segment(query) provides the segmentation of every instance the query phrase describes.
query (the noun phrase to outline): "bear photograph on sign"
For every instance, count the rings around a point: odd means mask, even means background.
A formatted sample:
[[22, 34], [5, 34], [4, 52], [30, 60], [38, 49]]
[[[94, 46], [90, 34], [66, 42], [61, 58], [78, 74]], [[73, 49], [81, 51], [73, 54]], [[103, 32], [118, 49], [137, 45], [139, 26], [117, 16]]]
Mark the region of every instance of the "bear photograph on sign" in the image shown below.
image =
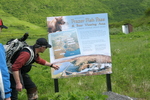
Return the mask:
[[53, 17], [49, 20], [47, 22], [48, 32], [50, 33], [59, 32], [57, 31], [62, 31], [62, 25], [66, 24], [65, 23], [65, 21], [64, 21], [62, 16], [58, 17]]
[[103, 13], [101, 14], [95, 14], [81, 15], [69, 16], [65, 16], [47, 17], [48, 37], [49, 42], [52, 46], [53, 47], [49, 49], [50, 51], [50, 59], [51, 63], [56, 64], [60, 66], [60, 70], [55, 70], [51, 69], [52, 78], [60, 78], [71, 77], [89, 75], [94, 75], [111, 74], [112, 72], [112, 65], [110, 47], [109, 31], [108, 22], [108, 18], [107, 13]]

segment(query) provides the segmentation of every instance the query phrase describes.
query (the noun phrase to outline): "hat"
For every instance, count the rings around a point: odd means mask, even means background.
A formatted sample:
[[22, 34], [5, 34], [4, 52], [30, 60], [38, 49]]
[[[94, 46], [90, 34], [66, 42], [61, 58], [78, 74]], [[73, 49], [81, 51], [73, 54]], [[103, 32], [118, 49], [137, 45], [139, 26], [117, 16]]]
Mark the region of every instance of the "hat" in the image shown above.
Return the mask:
[[51, 48], [51, 45], [49, 44], [45, 38], [39, 38], [38, 40], [37, 38], [36, 44], [41, 46], [45, 46], [49, 48]]
[[3, 26], [3, 22], [0, 18], [0, 27], [2, 28], [6, 28], [7, 30], [8, 26], [7, 28], [4, 24]]

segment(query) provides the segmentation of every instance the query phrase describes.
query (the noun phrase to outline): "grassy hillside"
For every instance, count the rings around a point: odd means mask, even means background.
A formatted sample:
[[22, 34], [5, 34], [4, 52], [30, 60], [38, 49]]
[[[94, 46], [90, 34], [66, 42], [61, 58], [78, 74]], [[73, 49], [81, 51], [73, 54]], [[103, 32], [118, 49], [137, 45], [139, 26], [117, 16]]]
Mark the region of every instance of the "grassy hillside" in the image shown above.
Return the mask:
[[[6, 13], [2, 10], [0, 8], [0, 16], [5, 16], [0, 18], [4, 19], [3, 20], [3, 24], [9, 28], [7, 29], [2, 29], [2, 31], [0, 33], [0, 38], [4, 38], [7, 40], [4, 40], [6, 41], [12, 38], [20, 37], [26, 32], [28, 32], [30, 35], [30, 37], [34, 38], [34, 37], [43, 35], [46, 36], [47, 36], [47, 29], [31, 23], [23, 20], [18, 19], [18, 18], [13, 16], [10, 14]], [[4, 42], [4, 41], [2, 41], [3, 44]]]
[[146, 0], [117, 0], [119, 1], [115, 0], [101, 0], [103, 1], [99, 0], [104, 4], [107, 5], [109, 8], [113, 13], [112, 17], [111, 15], [112, 18], [109, 18], [113, 20], [113, 22], [126, 20], [129, 19], [135, 19], [140, 17], [144, 15], [145, 10], [149, 8], [150, 1]]
[[46, 17], [53, 16], [59, 16], [70, 15], [87, 14], [95, 13], [110, 12], [107, 8], [108, 7], [97, 0], [93, 2], [93, 0], [83, 0], [85, 1], [77, 0], [74, 1], [70, 0], [62, 0], [64, 1], [58, 0], [50, 0], [52, 1], [46, 0], [24, 0], [26, 1], [14, 0], [16, 1], [10, 0], [9, 3], [13, 5], [11, 6], [9, 6], [8, 2], [4, 1], [6, 0], [1, 0], [1, 9], [7, 13], [8, 13], [21, 20], [25, 20], [25, 21], [33, 23], [43, 27], [44, 26], [46, 25], [45, 20], [46, 22]]
[[[41, 0], [43, 1], [37, 0], [24, 0], [26, 1], [20, 0], [9, 0], [9, 4], [6, 0], [1, 0], [0, 5], [0, 18], [3, 19], [5, 25], [9, 27], [10, 28], [6, 31], [4, 28], [3, 33], [6, 35], [12, 37], [16, 32], [18, 36], [21, 33], [28, 32], [34, 36], [34, 34], [39, 35], [47, 35], [46, 17], [55, 16], [63, 16], [88, 14], [99, 13], [108, 13], [109, 17], [110, 28], [118, 27], [120, 31], [121, 29], [121, 25], [123, 24], [130, 23], [134, 26], [132, 27], [137, 27], [142, 25], [144, 24], [149, 25], [149, 23], [150, 17], [146, 16], [145, 11], [150, 11], [149, 9], [150, 1], [146, 0], [131, 0], [133, 1], [125, 0], [93, 0], [74, 0], [76, 1], [68, 0], [62, 0], [64, 1], [56, 0], [50, 0], [52, 1], [46, 0]], [[114, 33], [114, 28], [113, 31]]]
[[[19, 19], [19, 20], [23, 20], [37, 25], [43, 27], [47, 26], [46, 25], [46, 17], [54, 16], [79, 15], [85, 14], [104, 13], [108, 13], [109, 15], [109, 21], [111, 22], [115, 22], [122, 21], [128, 19], [133, 19], [138, 18], [144, 15], [145, 10], [149, 8], [150, 2], [149, 0], [105, 0], [72, 0], [41, 0], [9, 0], [9, 2], [8, 2], [5, 0], [1, 0], [0, 5], [0, 9], [5, 12], [5, 15], [1, 15], [0, 13], [0, 18], [5, 18], [9, 14]], [[10, 5], [11, 3], [11, 7]]]

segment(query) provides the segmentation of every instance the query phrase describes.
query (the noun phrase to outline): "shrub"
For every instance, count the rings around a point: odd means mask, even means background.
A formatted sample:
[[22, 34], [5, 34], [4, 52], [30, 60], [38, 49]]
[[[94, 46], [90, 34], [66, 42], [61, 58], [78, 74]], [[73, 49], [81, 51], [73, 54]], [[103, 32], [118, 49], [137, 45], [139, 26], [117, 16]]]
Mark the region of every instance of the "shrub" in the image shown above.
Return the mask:
[[147, 16], [150, 16], [150, 8], [148, 8], [145, 12], [146, 17]]

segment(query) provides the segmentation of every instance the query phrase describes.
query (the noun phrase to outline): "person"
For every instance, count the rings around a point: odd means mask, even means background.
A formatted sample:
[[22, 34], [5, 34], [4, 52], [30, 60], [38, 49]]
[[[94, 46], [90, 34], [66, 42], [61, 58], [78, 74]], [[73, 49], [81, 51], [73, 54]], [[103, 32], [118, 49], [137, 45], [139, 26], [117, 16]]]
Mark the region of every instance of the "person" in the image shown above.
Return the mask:
[[0, 33], [3, 28], [7, 29], [9, 27], [6, 27], [3, 23], [2, 19], [0, 19]]
[[37, 88], [34, 82], [33, 82], [28, 74], [28, 73], [31, 69], [32, 68], [32, 64], [35, 62], [42, 65], [49, 66], [55, 69], [56, 70], [60, 69], [59, 68], [59, 66], [52, 64], [49, 62], [41, 58], [40, 59], [39, 53], [43, 53], [46, 49], [47, 48], [51, 48], [51, 46], [47, 41], [45, 38], [41, 38], [37, 39], [35, 44], [32, 46], [29, 47], [34, 51], [34, 58], [30, 64], [26, 65], [24, 64], [27, 62], [30, 57], [30, 52], [28, 50], [24, 49], [18, 54], [18, 56], [12, 65], [12, 74], [10, 74], [10, 76], [12, 92], [11, 100], [17, 100], [18, 98], [18, 92], [23, 90], [21, 89], [25, 88], [27, 92], [27, 94], [28, 100], [37, 100], [38, 97]]
[[10, 82], [10, 78], [7, 65], [6, 64], [6, 57], [4, 48], [2, 44], [0, 42], [0, 76], [1, 76], [0, 80], [1, 78], [0, 83], [0, 100], [12, 100], [10, 99], [11, 93]]
[[[11, 93], [10, 82], [10, 78], [7, 65], [6, 62], [6, 57], [4, 48], [2, 44], [0, 42], [0, 60], [1, 58], [0, 63], [0, 100], [12, 100], [10, 99]], [[3, 26], [3, 22], [1, 18], [0, 21], [0, 33], [3, 28], [7, 29], [8, 27], [7, 28], [4, 24]]]

